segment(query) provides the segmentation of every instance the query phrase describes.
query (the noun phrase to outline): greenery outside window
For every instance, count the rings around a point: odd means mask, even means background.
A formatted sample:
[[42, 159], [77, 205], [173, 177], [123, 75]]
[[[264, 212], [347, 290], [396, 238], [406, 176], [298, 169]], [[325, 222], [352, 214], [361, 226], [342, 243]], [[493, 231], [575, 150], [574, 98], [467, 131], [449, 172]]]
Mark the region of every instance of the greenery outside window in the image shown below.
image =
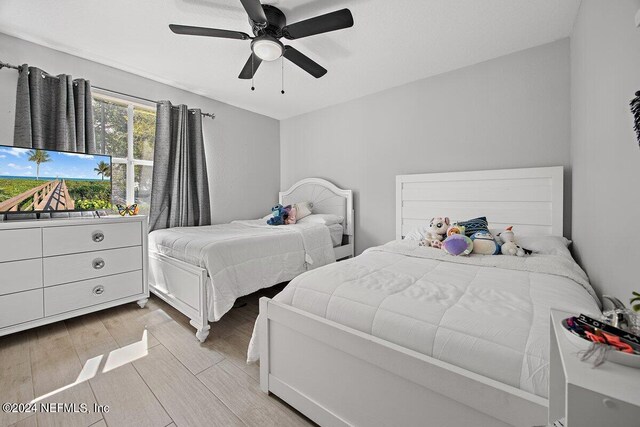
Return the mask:
[[112, 181], [113, 189], [112, 204], [131, 204], [136, 203], [140, 206], [140, 214], [148, 214], [150, 204], [156, 119], [155, 104], [143, 104], [125, 99], [117, 98], [95, 91], [93, 95], [94, 119], [94, 126], [98, 150], [112, 156]]

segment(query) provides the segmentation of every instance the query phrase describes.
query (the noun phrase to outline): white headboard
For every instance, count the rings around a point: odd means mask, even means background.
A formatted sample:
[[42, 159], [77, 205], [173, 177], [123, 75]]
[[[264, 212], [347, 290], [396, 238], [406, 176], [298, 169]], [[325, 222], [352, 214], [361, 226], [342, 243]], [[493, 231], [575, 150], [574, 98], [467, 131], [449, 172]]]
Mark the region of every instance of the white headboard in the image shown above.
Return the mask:
[[405, 175], [396, 176], [396, 239], [400, 239], [415, 228], [422, 226], [434, 216], [449, 216], [452, 222], [486, 216], [492, 229], [501, 229], [512, 224], [517, 235], [563, 235], [563, 167], [553, 167], [457, 172]]
[[313, 212], [318, 213], [339, 215], [345, 218], [345, 235], [352, 236], [354, 232], [353, 195], [352, 190], [343, 190], [326, 180], [318, 178], [306, 178], [294, 184], [286, 191], [279, 193], [279, 204], [286, 205], [310, 200], [313, 204]]

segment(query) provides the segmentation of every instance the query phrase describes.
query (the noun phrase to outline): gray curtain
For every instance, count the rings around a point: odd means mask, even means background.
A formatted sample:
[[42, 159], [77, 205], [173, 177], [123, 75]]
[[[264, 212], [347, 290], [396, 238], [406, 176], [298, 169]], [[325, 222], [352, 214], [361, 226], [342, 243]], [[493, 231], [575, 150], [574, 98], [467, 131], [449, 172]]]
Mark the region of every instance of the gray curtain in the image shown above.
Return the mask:
[[60, 150], [93, 154], [97, 152], [95, 140], [92, 104], [91, 86], [89, 80], [79, 79], [73, 80], [71, 76], [62, 74], [57, 76], [51, 76], [36, 67], [28, 67], [25, 63], [20, 70], [17, 89], [14, 137], [14, 145], [20, 147]]
[[154, 230], [174, 227], [207, 225], [211, 224], [209, 192], [202, 128], [202, 115], [199, 109], [189, 110], [186, 105], [173, 106], [167, 101], [162, 101], [157, 108], [153, 175], [149, 225], [150, 231]]

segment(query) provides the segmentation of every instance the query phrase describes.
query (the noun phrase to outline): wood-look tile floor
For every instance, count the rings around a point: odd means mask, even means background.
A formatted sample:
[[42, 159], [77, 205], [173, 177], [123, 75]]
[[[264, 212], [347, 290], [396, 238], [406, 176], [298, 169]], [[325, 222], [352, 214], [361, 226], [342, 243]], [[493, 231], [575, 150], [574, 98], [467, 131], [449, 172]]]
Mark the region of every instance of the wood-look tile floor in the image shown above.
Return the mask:
[[[177, 426], [310, 426], [312, 422], [275, 397], [264, 394], [259, 387], [259, 366], [245, 364], [247, 347], [258, 310], [258, 300], [262, 295], [272, 296], [282, 288], [276, 287], [242, 298], [246, 306], [233, 309], [212, 326], [211, 333], [204, 345], [198, 342], [186, 317], [156, 297], [151, 298], [146, 308], [142, 309], [133, 303], [18, 333], [0, 338], [0, 402], [43, 402], [87, 405], [87, 413], [7, 413], [0, 410], [0, 426]], [[94, 405], [109, 407], [109, 411], [94, 411]]]

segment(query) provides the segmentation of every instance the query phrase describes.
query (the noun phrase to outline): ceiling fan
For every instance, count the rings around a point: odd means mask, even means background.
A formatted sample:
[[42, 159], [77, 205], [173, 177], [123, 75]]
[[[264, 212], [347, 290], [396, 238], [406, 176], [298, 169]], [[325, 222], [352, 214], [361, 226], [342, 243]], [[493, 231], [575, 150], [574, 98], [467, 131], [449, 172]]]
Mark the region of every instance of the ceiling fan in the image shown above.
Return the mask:
[[172, 32], [179, 34], [245, 40], [251, 40], [251, 54], [238, 77], [242, 79], [252, 79], [262, 61], [273, 61], [283, 56], [316, 78], [320, 78], [327, 73], [327, 70], [292, 46], [285, 46], [279, 39], [283, 37], [292, 40], [351, 27], [353, 26], [353, 17], [348, 8], [329, 13], [288, 25], [284, 13], [276, 7], [269, 5], [262, 5], [259, 0], [240, 0], [249, 17], [250, 22], [255, 38], [243, 32], [173, 24], [169, 25]]

